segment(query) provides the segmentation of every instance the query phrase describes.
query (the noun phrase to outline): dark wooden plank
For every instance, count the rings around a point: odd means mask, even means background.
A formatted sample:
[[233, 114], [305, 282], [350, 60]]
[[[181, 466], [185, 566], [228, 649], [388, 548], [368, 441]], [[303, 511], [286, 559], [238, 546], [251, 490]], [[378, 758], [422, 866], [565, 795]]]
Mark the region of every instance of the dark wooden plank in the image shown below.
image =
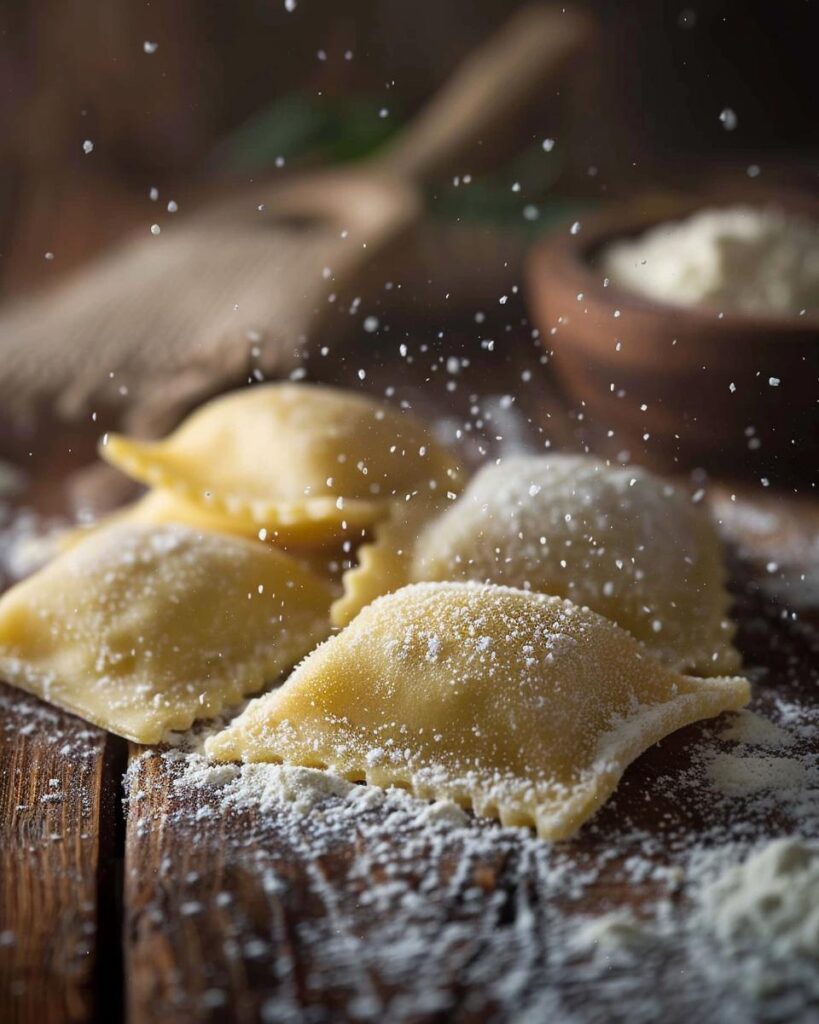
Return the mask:
[[105, 733], [0, 683], [0, 1020], [43, 1024], [97, 1020], [103, 1005], [110, 1006], [110, 986], [103, 989], [100, 978], [103, 968], [113, 982], [109, 955], [100, 953], [100, 941], [112, 942], [108, 929], [114, 894], [113, 874], [115, 797], [119, 775], [115, 745]]

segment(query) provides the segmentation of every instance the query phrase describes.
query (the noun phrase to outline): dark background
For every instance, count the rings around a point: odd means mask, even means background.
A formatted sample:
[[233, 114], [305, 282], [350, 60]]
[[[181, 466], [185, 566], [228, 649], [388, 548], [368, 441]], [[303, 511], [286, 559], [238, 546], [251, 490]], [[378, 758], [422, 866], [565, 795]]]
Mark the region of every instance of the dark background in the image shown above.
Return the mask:
[[[415, 110], [461, 58], [519, 5], [512, 0], [301, 0], [289, 12], [283, 0], [181, 0], [149, 3], [132, 0], [5, 0], [0, 11], [0, 288], [6, 296], [53, 279], [127, 230], [154, 222], [172, 197], [184, 213], [206, 197], [261, 175], [282, 174], [307, 163], [344, 159], [364, 153]], [[557, 95], [543, 96], [542, 132], [560, 139], [553, 159], [543, 166], [543, 186], [553, 195], [583, 199], [626, 193], [638, 187], [686, 183], [713, 165], [723, 174], [747, 177], [747, 167], [757, 165], [765, 181], [781, 178], [813, 190], [819, 168], [819, 77], [816, 52], [819, 16], [812, 0], [716, 0], [694, 3], [627, 0], [573, 4], [594, 13], [598, 39]], [[718, 117], [726, 106], [737, 112], [737, 128], [727, 132]], [[152, 185], [160, 190], [159, 207], [147, 198]], [[93, 154], [83, 155], [84, 139], [94, 140]], [[159, 44], [154, 54], [144, 53], [145, 40]]]

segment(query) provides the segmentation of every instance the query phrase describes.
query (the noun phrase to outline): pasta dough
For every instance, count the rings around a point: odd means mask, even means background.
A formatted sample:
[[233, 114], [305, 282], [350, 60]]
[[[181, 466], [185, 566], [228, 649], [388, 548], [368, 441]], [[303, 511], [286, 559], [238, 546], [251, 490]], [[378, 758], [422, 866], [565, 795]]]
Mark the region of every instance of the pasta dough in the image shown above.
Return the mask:
[[460, 579], [493, 582], [567, 597], [610, 618], [642, 640], [656, 657], [677, 670], [713, 676], [737, 670], [741, 661], [731, 643], [733, 628], [727, 616], [729, 604], [720, 541], [707, 514], [667, 482], [638, 467], [614, 467], [589, 457], [557, 455], [545, 457], [515, 457], [485, 468], [476, 475], [458, 501], [422, 532], [415, 554], [413, 576], [416, 580]]
[[114, 525], [157, 525], [179, 524], [194, 528], [254, 539], [258, 538], [258, 527], [251, 528], [218, 509], [188, 500], [182, 495], [166, 490], [153, 490], [129, 505], [105, 517], [97, 522], [71, 529], [59, 536], [58, 543], [61, 550], [68, 550], [98, 530]]
[[278, 761], [331, 769], [349, 779], [409, 786], [420, 797], [449, 798], [509, 825], [535, 825], [544, 839], [568, 838], [613, 792], [626, 766], [645, 749], [670, 732], [696, 720], [743, 707], [751, 695], [745, 679], [701, 679], [682, 676], [656, 662], [629, 633], [595, 613], [562, 599], [499, 586], [468, 583], [434, 583], [408, 586], [369, 605], [346, 629], [313, 652], [280, 688], [252, 702], [229, 727], [208, 740], [207, 753], [219, 760]]
[[[199, 504], [167, 490], [154, 490], [149, 492], [132, 504], [94, 523], [74, 528], [57, 535], [50, 545], [51, 550], [43, 552], [49, 557], [58, 552], [70, 549], [97, 531], [116, 525], [163, 525], [176, 524], [202, 530], [276, 543], [278, 539], [275, 531], [270, 534], [260, 533], [259, 528], [248, 528], [246, 524], [214, 508]], [[332, 547], [300, 546], [291, 542], [281, 545], [293, 558], [324, 577], [337, 579], [339, 573], [331, 569], [332, 565], [345, 558], [338, 545]]]
[[0, 677], [132, 741], [157, 743], [167, 730], [188, 729], [195, 719], [210, 717], [280, 675], [329, 633], [330, 587], [287, 556], [258, 543], [174, 526], [155, 527], [130, 525], [100, 530], [0, 598]]
[[460, 475], [454, 458], [434, 442], [418, 420], [364, 396], [314, 385], [272, 384], [252, 387], [212, 401], [191, 415], [170, 437], [158, 443], [142, 442], [111, 434], [101, 448], [103, 457], [133, 477], [152, 486], [169, 489], [241, 523], [247, 529], [263, 527], [276, 533], [285, 541], [322, 543], [335, 538], [342, 527], [367, 527], [385, 516], [392, 500], [411, 494], [453, 490]]
[[358, 550], [358, 564], [345, 572], [342, 578], [343, 594], [334, 603], [331, 609], [331, 623], [338, 627], [347, 625], [361, 609], [380, 596], [398, 589], [411, 582], [412, 564], [417, 537], [422, 525], [431, 520], [442, 510], [443, 505], [428, 499], [417, 499], [410, 502], [395, 503], [390, 515], [375, 526], [373, 540], [360, 546]]

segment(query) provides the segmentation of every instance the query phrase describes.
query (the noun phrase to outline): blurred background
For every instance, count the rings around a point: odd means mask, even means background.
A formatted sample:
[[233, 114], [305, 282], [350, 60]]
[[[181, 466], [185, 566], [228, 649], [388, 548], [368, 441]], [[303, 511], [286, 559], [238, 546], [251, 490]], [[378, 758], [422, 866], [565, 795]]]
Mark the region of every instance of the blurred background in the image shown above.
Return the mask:
[[[3, 185], [0, 204], [0, 286], [6, 296], [52, 280], [127, 231], [165, 218], [170, 199], [184, 212], [212, 195], [263, 175], [286, 174], [306, 165], [360, 157], [397, 130], [442, 83], [455, 65], [520, 5], [514, 0], [296, 0], [175, 0], [170, 4], [144, 4], [126, 0], [41, 0], [37, 4], [7, 1], [0, 10], [0, 157]], [[703, 159], [721, 175], [757, 174], [815, 187], [819, 168], [819, 80], [814, 49], [819, 30], [817, 5], [795, 0], [712, 0], [693, 4], [663, 0], [569, 3], [592, 13], [599, 27], [596, 40], [580, 57], [572, 73], [541, 98], [533, 131], [519, 133], [520, 152], [485, 181], [474, 179], [470, 191], [446, 182], [436, 201], [456, 217], [463, 207], [525, 227], [524, 208], [543, 199], [589, 201], [703, 174]], [[726, 107], [736, 113], [736, 128], [728, 131], [718, 116]], [[550, 154], [538, 146], [545, 133], [557, 141]], [[529, 171], [520, 193], [508, 188]]]
[[[582, 358], [569, 388], [551, 373], [549, 337], [577, 309], [572, 281], [539, 311], [529, 255], [536, 239], [638, 196], [704, 191], [742, 198], [749, 189], [816, 199], [819, 164], [819, 83], [815, 56], [819, 11], [810, 0], [586, 1], [552, 7], [574, 21], [575, 37], [558, 61], [543, 39], [543, 63], [555, 66], [535, 89], [537, 52], [519, 98], [483, 132], [457, 145], [458, 115], [447, 121], [453, 159], [406, 172], [414, 156], [406, 144], [395, 182], [413, 192], [355, 197], [327, 180], [313, 199], [379, 222], [383, 236], [371, 248], [376, 272], [344, 254], [327, 210], [321, 225], [292, 198], [267, 222], [277, 192], [322, 167], [356, 167], [388, 149], [461, 64], [525, 4], [510, 0], [178, 0], [168, 5], [116, 0], [5, 2], [0, 10], [0, 301], [0, 359], [7, 367], [6, 391], [0, 398], [0, 448], [35, 450], [32, 436], [53, 418], [85, 425], [71, 450], [91, 461], [96, 436], [110, 426], [155, 436], [208, 395], [238, 384], [291, 375], [371, 390], [397, 399], [409, 387], [416, 407], [453, 411], [482, 439], [478, 457], [501, 435], [471, 395], [507, 396], [521, 422], [506, 421], [505, 435], [525, 428], [546, 446], [585, 447], [673, 471], [717, 470], [790, 484], [795, 452], [816, 476], [817, 325], [802, 334], [781, 374], [777, 329], [733, 359], [748, 375], [737, 390], [731, 359], [713, 374], [692, 340], [689, 364], [625, 374], [601, 359], [597, 380]], [[640, 323], [599, 308], [593, 347], [640, 339]], [[77, 291], [39, 305], [29, 302], [86, 265], [94, 268]], [[137, 239], [132, 263], [111, 263], [112, 242]], [[677, 336], [673, 316], [656, 326], [645, 351]], [[734, 420], [714, 444], [711, 429], [722, 420], [729, 380]], [[664, 405], [646, 430], [645, 395]], [[483, 94], [482, 105], [502, 97], [504, 84]], [[18, 393], [23, 409], [4, 419]]]

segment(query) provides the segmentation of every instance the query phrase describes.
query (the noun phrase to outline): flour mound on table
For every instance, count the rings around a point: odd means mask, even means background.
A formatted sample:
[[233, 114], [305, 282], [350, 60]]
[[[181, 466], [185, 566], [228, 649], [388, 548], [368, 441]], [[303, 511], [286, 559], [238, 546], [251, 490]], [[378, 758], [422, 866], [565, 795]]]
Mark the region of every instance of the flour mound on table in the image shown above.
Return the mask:
[[65, 527], [64, 521], [56, 518], [46, 519], [31, 509], [15, 507], [4, 501], [0, 484], [0, 571], [10, 582], [22, 579], [43, 566], [55, 553], [55, 539]]
[[592, 954], [596, 957], [628, 958], [657, 940], [655, 930], [641, 922], [627, 909], [619, 909], [584, 921], [569, 935], [568, 944], [571, 951], [580, 954]]
[[774, 991], [796, 975], [810, 986], [813, 997], [819, 998], [819, 843], [792, 837], [773, 841], [748, 857], [743, 863], [730, 867], [702, 890], [696, 921], [700, 928], [711, 933], [718, 939], [724, 955], [747, 959], [742, 981], [758, 993]]
[[794, 737], [789, 732], [770, 720], [755, 712], [745, 709], [731, 715], [727, 725], [720, 733], [720, 739], [733, 741], [744, 746], [763, 747], [767, 749], [776, 749], [793, 745]]
[[308, 814], [330, 799], [342, 800], [352, 809], [368, 810], [376, 804], [402, 803], [417, 811], [419, 824], [441, 827], [463, 827], [469, 820], [467, 815], [452, 801], [440, 800], [430, 804], [417, 800], [400, 790], [392, 790], [387, 794], [378, 788], [358, 786], [328, 771], [297, 766], [260, 763], [243, 765], [210, 763], [200, 754], [188, 754], [184, 771], [174, 783], [177, 789], [204, 787], [217, 789], [221, 810], [256, 809], [264, 813], [286, 805], [297, 814]]
[[666, 899], [655, 904], [651, 918], [643, 921], [627, 908], [620, 908], [583, 921], [570, 923], [562, 938], [568, 960], [588, 962], [590, 977], [599, 978], [597, 970], [640, 962], [645, 968], [657, 956], [671, 957], [681, 952], [688, 969], [707, 984], [733, 990], [741, 1002], [725, 1006], [721, 1019], [735, 1021], [750, 1019], [751, 1007], [761, 1018], [781, 1021], [808, 1020], [804, 1013], [819, 997], [819, 842], [792, 837], [773, 840], [742, 855], [742, 848], [727, 846], [693, 852], [687, 867], [683, 902], [678, 906]]
[[720, 752], [714, 756], [708, 767], [708, 777], [718, 791], [729, 796], [742, 796], [764, 791], [806, 790], [810, 787], [819, 785], [819, 773], [802, 759], [771, 755], [743, 756]]
[[739, 950], [751, 944], [762, 943], [774, 956], [787, 957], [805, 954], [819, 960], [819, 843], [810, 843], [795, 837], [775, 840], [739, 864], [728, 869], [705, 889], [701, 897], [702, 911], [707, 917], [715, 934], [726, 944]]

